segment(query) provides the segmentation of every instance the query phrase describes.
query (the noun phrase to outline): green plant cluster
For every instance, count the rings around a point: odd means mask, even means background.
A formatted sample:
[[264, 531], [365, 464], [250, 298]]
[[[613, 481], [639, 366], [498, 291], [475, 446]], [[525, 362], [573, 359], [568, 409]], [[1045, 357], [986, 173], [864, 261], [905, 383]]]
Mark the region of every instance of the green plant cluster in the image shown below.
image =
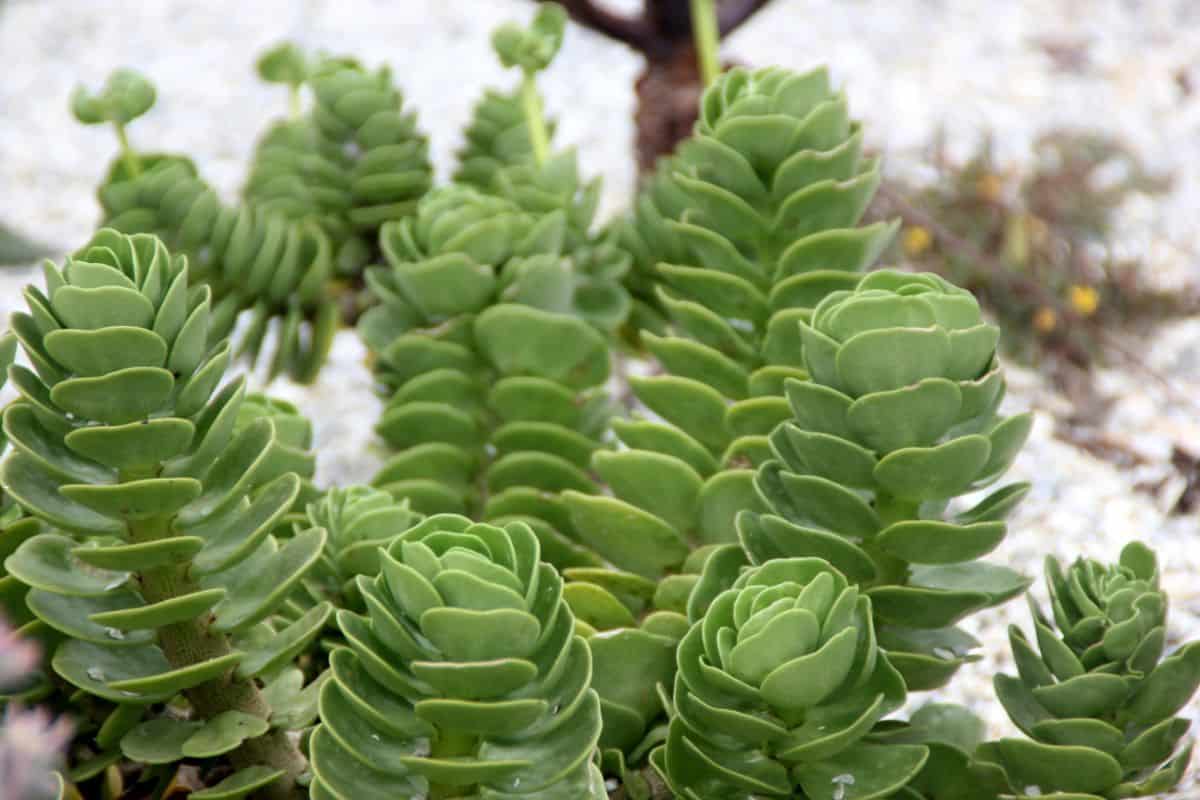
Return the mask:
[[138, 152], [130, 147], [125, 126], [151, 109], [157, 96], [151, 82], [129, 70], [115, 71], [98, 94], [78, 89], [71, 106], [80, 123], [114, 125], [122, 149], [98, 190], [103, 225], [128, 233], [153, 232], [174, 250], [190, 255], [194, 283], [209, 285], [214, 295], [213, 343], [227, 337], [244, 314], [246, 322], [236, 350], [253, 362], [263, 359], [270, 377], [284, 373], [302, 383], [312, 382], [325, 361], [342, 316], [357, 313], [353, 284], [373, 254], [372, 243], [382, 222], [407, 216], [430, 185], [431, 173], [426, 141], [385, 68], [372, 74], [348, 59], [322, 58], [312, 64], [294, 48], [285, 46], [269, 53], [258, 65], [263, 79], [311, 89], [314, 107], [305, 115], [272, 124], [258, 143], [240, 204], [225, 204], [187, 156]]
[[[6, 703], [38, 702], [74, 720], [59, 798], [191, 798], [577, 800], [884, 800], [1114, 799], [1162, 793], [1182, 781], [1191, 753], [1185, 707], [1200, 684], [1200, 642], [1173, 646], [1156, 555], [1133, 542], [1115, 563], [1046, 561], [1051, 614], [1033, 608], [1033, 636], [1011, 631], [1017, 676], [997, 675], [995, 693], [1024, 738], [991, 739], [971, 710], [933, 700], [905, 714], [917, 694], [942, 688], [981, 653], [961, 622], [1026, 592], [1031, 579], [987, 558], [1029, 486], [1000, 483], [1030, 432], [1030, 415], [1004, 413], [999, 334], [971, 293], [936, 275], [876, 268], [898, 225], [860, 221], [879, 183], [879, 166], [824, 70], [734, 69], [713, 80], [692, 135], [643, 188], [628, 216], [597, 226], [598, 180], [582, 180], [574, 151], [555, 148], [536, 77], [554, 61], [566, 36], [566, 14], [546, 4], [528, 26], [505, 25], [491, 41], [501, 64], [521, 73], [514, 91], [489, 91], [476, 106], [452, 182], [433, 187], [425, 141], [388, 72], [280, 44], [257, 62], [262, 79], [288, 87], [292, 111], [261, 136], [239, 204], [222, 204], [185, 157], [133, 151], [124, 126], [153, 106], [154, 87], [131, 71], [116, 72], [100, 94], [76, 94], [76, 117], [114, 125], [123, 148], [99, 192], [107, 226], [61, 264], [47, 263], [0, 343], [0, 368], [17, 397], [3, 412], [0, 525], [0, 609], [22, 641], [39, 643], [45, 658], [31, 677], [2, 686]], [[353, 319], [384, 406], [375, 428], [386, 462], [370, 485], [325, 486], [315, 467], [323, 417], [256, 390], [231, 365], [275, 342], [266, 374], [313, 380], [338, 324]]]

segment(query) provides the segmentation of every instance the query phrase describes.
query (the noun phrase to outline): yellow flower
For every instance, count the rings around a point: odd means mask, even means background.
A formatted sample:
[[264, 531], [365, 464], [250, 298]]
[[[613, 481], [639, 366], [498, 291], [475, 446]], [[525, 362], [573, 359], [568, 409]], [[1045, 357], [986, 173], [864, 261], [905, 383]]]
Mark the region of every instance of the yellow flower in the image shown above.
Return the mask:
[[1092, 286], [1074, 285], [1069, 288], [1069, 300], [1073, 309], [1082, 316], [1089, 316], [1095, 313], [1099, 306], [1100, 301], [1099, 292]]
[[906, 253], [911, 257], [916, 257], [928, 250], [932, 243], [933, 238], [929, 230], [920, 225], [907, 228], [904, 233], [903, 240], [903, 247]]
[[1057, 327], [1057, 314], [1053, 308], [1043, 306], [1036, 311], [1033, 318], [1033, 324], [1036, 330], [1044, 335], [1050, 333]]

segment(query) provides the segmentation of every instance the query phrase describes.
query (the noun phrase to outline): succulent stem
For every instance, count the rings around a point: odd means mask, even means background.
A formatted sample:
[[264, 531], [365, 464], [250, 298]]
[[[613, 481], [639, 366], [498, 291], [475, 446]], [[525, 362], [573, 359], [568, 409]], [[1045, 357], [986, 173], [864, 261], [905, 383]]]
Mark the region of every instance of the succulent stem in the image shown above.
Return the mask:
[[[238, 769], [260, 764], [284, 771], [284, 775], [263, 790], [264, 796], [276, 800], [286, 800], [297, 796], [297, 779], [307, 766], [305, 759], [284, 730], [273, 729], [263, 736], [248, 740], [229, 756]], [[228, 655], [232, 650], [226, 635], [210, 630], [207, 619], [196, 618], [158, 628], [158, 643], [171, 666], [177, 669]], [[252, 680], [239, 679], [229, 674], [185, 691], [186, 696], [200, 718], [210, 719], [226, 711], [234, 710], [266, 719], [270, 716], [270, 708]], [[151, 604], [193, 593], [200, 588], [189, 575], [187, 564], [169, 564], [144, 571], [139, 576], [139, 587], [146, 602]], [[158, 517], [132, 522], [129, 526], [131, 543], [143, 543], [172, 537], [170, 517]]]
[[[431, 757], [446, 759], [473, 755], [480, 744], [477, 737], [469, 735], [450, 732], [443, 732], [431, 748]], [[449, 800], [453, 798], [466, 797], [471, 793], [473, 787], [452, 785], [430, 784], [429, 800]]]
[[289, 111], [290, 117], [294, 120], [299, 118], [302, 110], [301, 106], [300, 85], [295, 82], [289, 85]]
[[121, 156], [131, 176], [138, 176], [141, 172], [141, 163], [136, 153], [130, 145], [125, 128], [124, 124], [120, 122], [114, 122], [114, 127], [121, 151]]
[[[888, 553], [871, 542], [863, 542], [862, 549], [869, 554], [879, 571], [876, 583], [880, 585], [899, 585], [904, 583], [908, 574], [908, 566], [904, 560]], [[883, 528], [897, 522], [920, 519], [919, 504], [899, 499], [880, 491], [876, 498], [875, 509]]]
[[692, 28], [701, 77], [704, 87], [711, 85], [720, 74], [720, 66], [718, 54], [719, 46], [719, 33], [715, 3], [714, 0], [691, 0], [691, 8]]
[[542, 101], [536, 85], [535, 71], [527, 69], [523, 71], [521, 90], [521, 101], [528, 129], [534, 157], [537, 164], [541, 165], [545, 160], [548, 154], [549, 146], [548, 136], [543, 115]]

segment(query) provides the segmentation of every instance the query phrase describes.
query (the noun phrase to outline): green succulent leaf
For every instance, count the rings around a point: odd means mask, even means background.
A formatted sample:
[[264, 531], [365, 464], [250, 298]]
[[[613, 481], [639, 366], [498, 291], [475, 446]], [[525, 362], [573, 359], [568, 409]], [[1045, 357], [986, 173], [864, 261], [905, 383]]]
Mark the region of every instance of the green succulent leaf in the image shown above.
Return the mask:
[[291, 42], [284, 42], [265, 51], [256, 63], [256, 69], [260, 77], [267, 82], [294, 85], [302, 84], [307, 78], [311, 69], [305, 54], [298, 46]]
[[504, 67], [519, 67], [524, 70], [535, 72], [546, 68], [556, 55], [561, 45], [568, 15], [559, 5], [543, 2], [528, 28], [524, 29], [514, 24], [503, 25], [492, 36], [492, 45]]
[[121, 69], [112, 73], [99, 94], [93, 94], [79, 86], [72, 95], [72, 110], [77, 120], [85, 124], [96, 124], [108, 121], [125, 124], [142, 115], [152, 107], [157, 96], [153, 85], [138, 73], [127, 69]]
[[190, 795], [197, 800], [239, 800], [266, 787], [283, 776], [283, 770], [275, 770], [262, 766], [252, 766], [238, 771], [227, 777], [215, 785], [194, 792]]
[[918, 745], [876, 745], [860, 744], [841, 753], [836, 760], [825, 762], [819, 761], [800, 765], [793, 770], [794, 779], [803, 787], [806, 795], [817, 800], [863, 800], [888, 797], [911, 780], [920, 770], [928, 757], [928, 749]]
[[183, 742], [180, 749], [184, 756], [195, 758], [208, 758], [228, 752], [238, 747], [245, 739], [260, 736], [268, 730], [268, 723], [261, 718], [234, 710], [224, 712], [207, 721]]
[[127, 758], [149, 764], [167, 764], [182, 760], [184, 744], [203, 727], [203, 723], [166, 717], [145, 722], [133, 729], [122, 738], [120, 743], [121, 751]]

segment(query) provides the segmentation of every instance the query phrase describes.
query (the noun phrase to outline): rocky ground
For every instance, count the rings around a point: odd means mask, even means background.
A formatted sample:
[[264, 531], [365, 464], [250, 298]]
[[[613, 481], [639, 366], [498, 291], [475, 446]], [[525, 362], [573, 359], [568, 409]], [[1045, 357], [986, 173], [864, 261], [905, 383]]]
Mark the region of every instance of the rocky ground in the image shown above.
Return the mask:
[[[1039, 132], [1065, 124], [1122, 135], [1153, 168], [1174, 172], [1176, 186], [1167, 198], [1132, 198], [1121, 218], [1118, 247], [1141, 254], [1153, 268], [1148, 278], [1170, 288], [1200, 283], [1194, 213], [1200, 194], [1200, 7], [1190, 0], [890, 0], [778, 0], [729, 42], [729, 54], [746, 63], [803, 67], [827, 62], [892, 170], [922, 175], [921, 150], [938, 128], [946, 132], [951, 152], [965, 155], [991, 130], [1002, 161], [1019, 161]], [[282, 92], [259, 83], [251, 70], [255, 53], [282, 38], [391, 65], [430, 134], [441, 174], [447, 174], [459, 131], [483, 86], [510, 84], [487, 48], [488, 33], [497, 23], [529, 11], [524, 0], [324, 0], [244, 2], [9, 0], [0, 11], [0, 217], [63, 251], [85, 240], [97, 217], [93, 191], [115, 147], [110, 133], [77, 125], [67, 112], [67, 95], [79, 81], [94, 86], [114, 67], [134, 66], [157, 82], [160, 105], [130, 130], [136, 146], [192, 153], [207, 178], [232, 196], [236, 192], [257, 131], [286, 105]], [[1139, 457], [1137, 467], [1119, 467], [1055, 437], [1072, 408], [1032, 371], [1012, 368], [1009, 406], [1037, 410], [1035, 433], [1012, 473], [1035, 486], [997, 557], [1040, 577], [1043, 555], [1113, 558], [1129, 538], [1144, 538], [1159, 550], [1173, 601], [1173, 641], [1200, 637], [1200, 523], [1196, 514], [1167, 515], [1184, 485], [1170, 463], [1175, 447], [1200, 455], [1200, 319], [1173, 321], [1126, 341], [1140, 366], [1102, 369], [1097, 384], [1114, 403], [1106, 419], [1093, 421], [1100, 436]], [[544, 81], [548, 106], [560, 119], [559, 140], [578, 145], [584, 170], [606, 175], [605, 211], [613, 214], [627, 202], [632, 185], [631, 83], [640, 66], [628, 51], [588, 33], [572, 29], [564, 53]], [[306, 388], [277, 383], [271, 390], [294, 400], [317, 418], [321, 477], [327, 484], [366, 480], [378, 464], [370, 428], [378, 412], [358, 340], [344, 332], [318, 385]], [[1014, 603], [971, 620], [989, 656], [966, 670], [944, 697], [970, 703], [986, 714], [993, 734], [1012, 732], [989, 687], [993, 672], [1010, 667], [1005, 632], [1009, 622], [1026, 623], [1024, 603]], [[15, 308], [31, 270], [0, 271], [0, 312]], [[1183, 796], [1200, 796], [1196, 769]]]

